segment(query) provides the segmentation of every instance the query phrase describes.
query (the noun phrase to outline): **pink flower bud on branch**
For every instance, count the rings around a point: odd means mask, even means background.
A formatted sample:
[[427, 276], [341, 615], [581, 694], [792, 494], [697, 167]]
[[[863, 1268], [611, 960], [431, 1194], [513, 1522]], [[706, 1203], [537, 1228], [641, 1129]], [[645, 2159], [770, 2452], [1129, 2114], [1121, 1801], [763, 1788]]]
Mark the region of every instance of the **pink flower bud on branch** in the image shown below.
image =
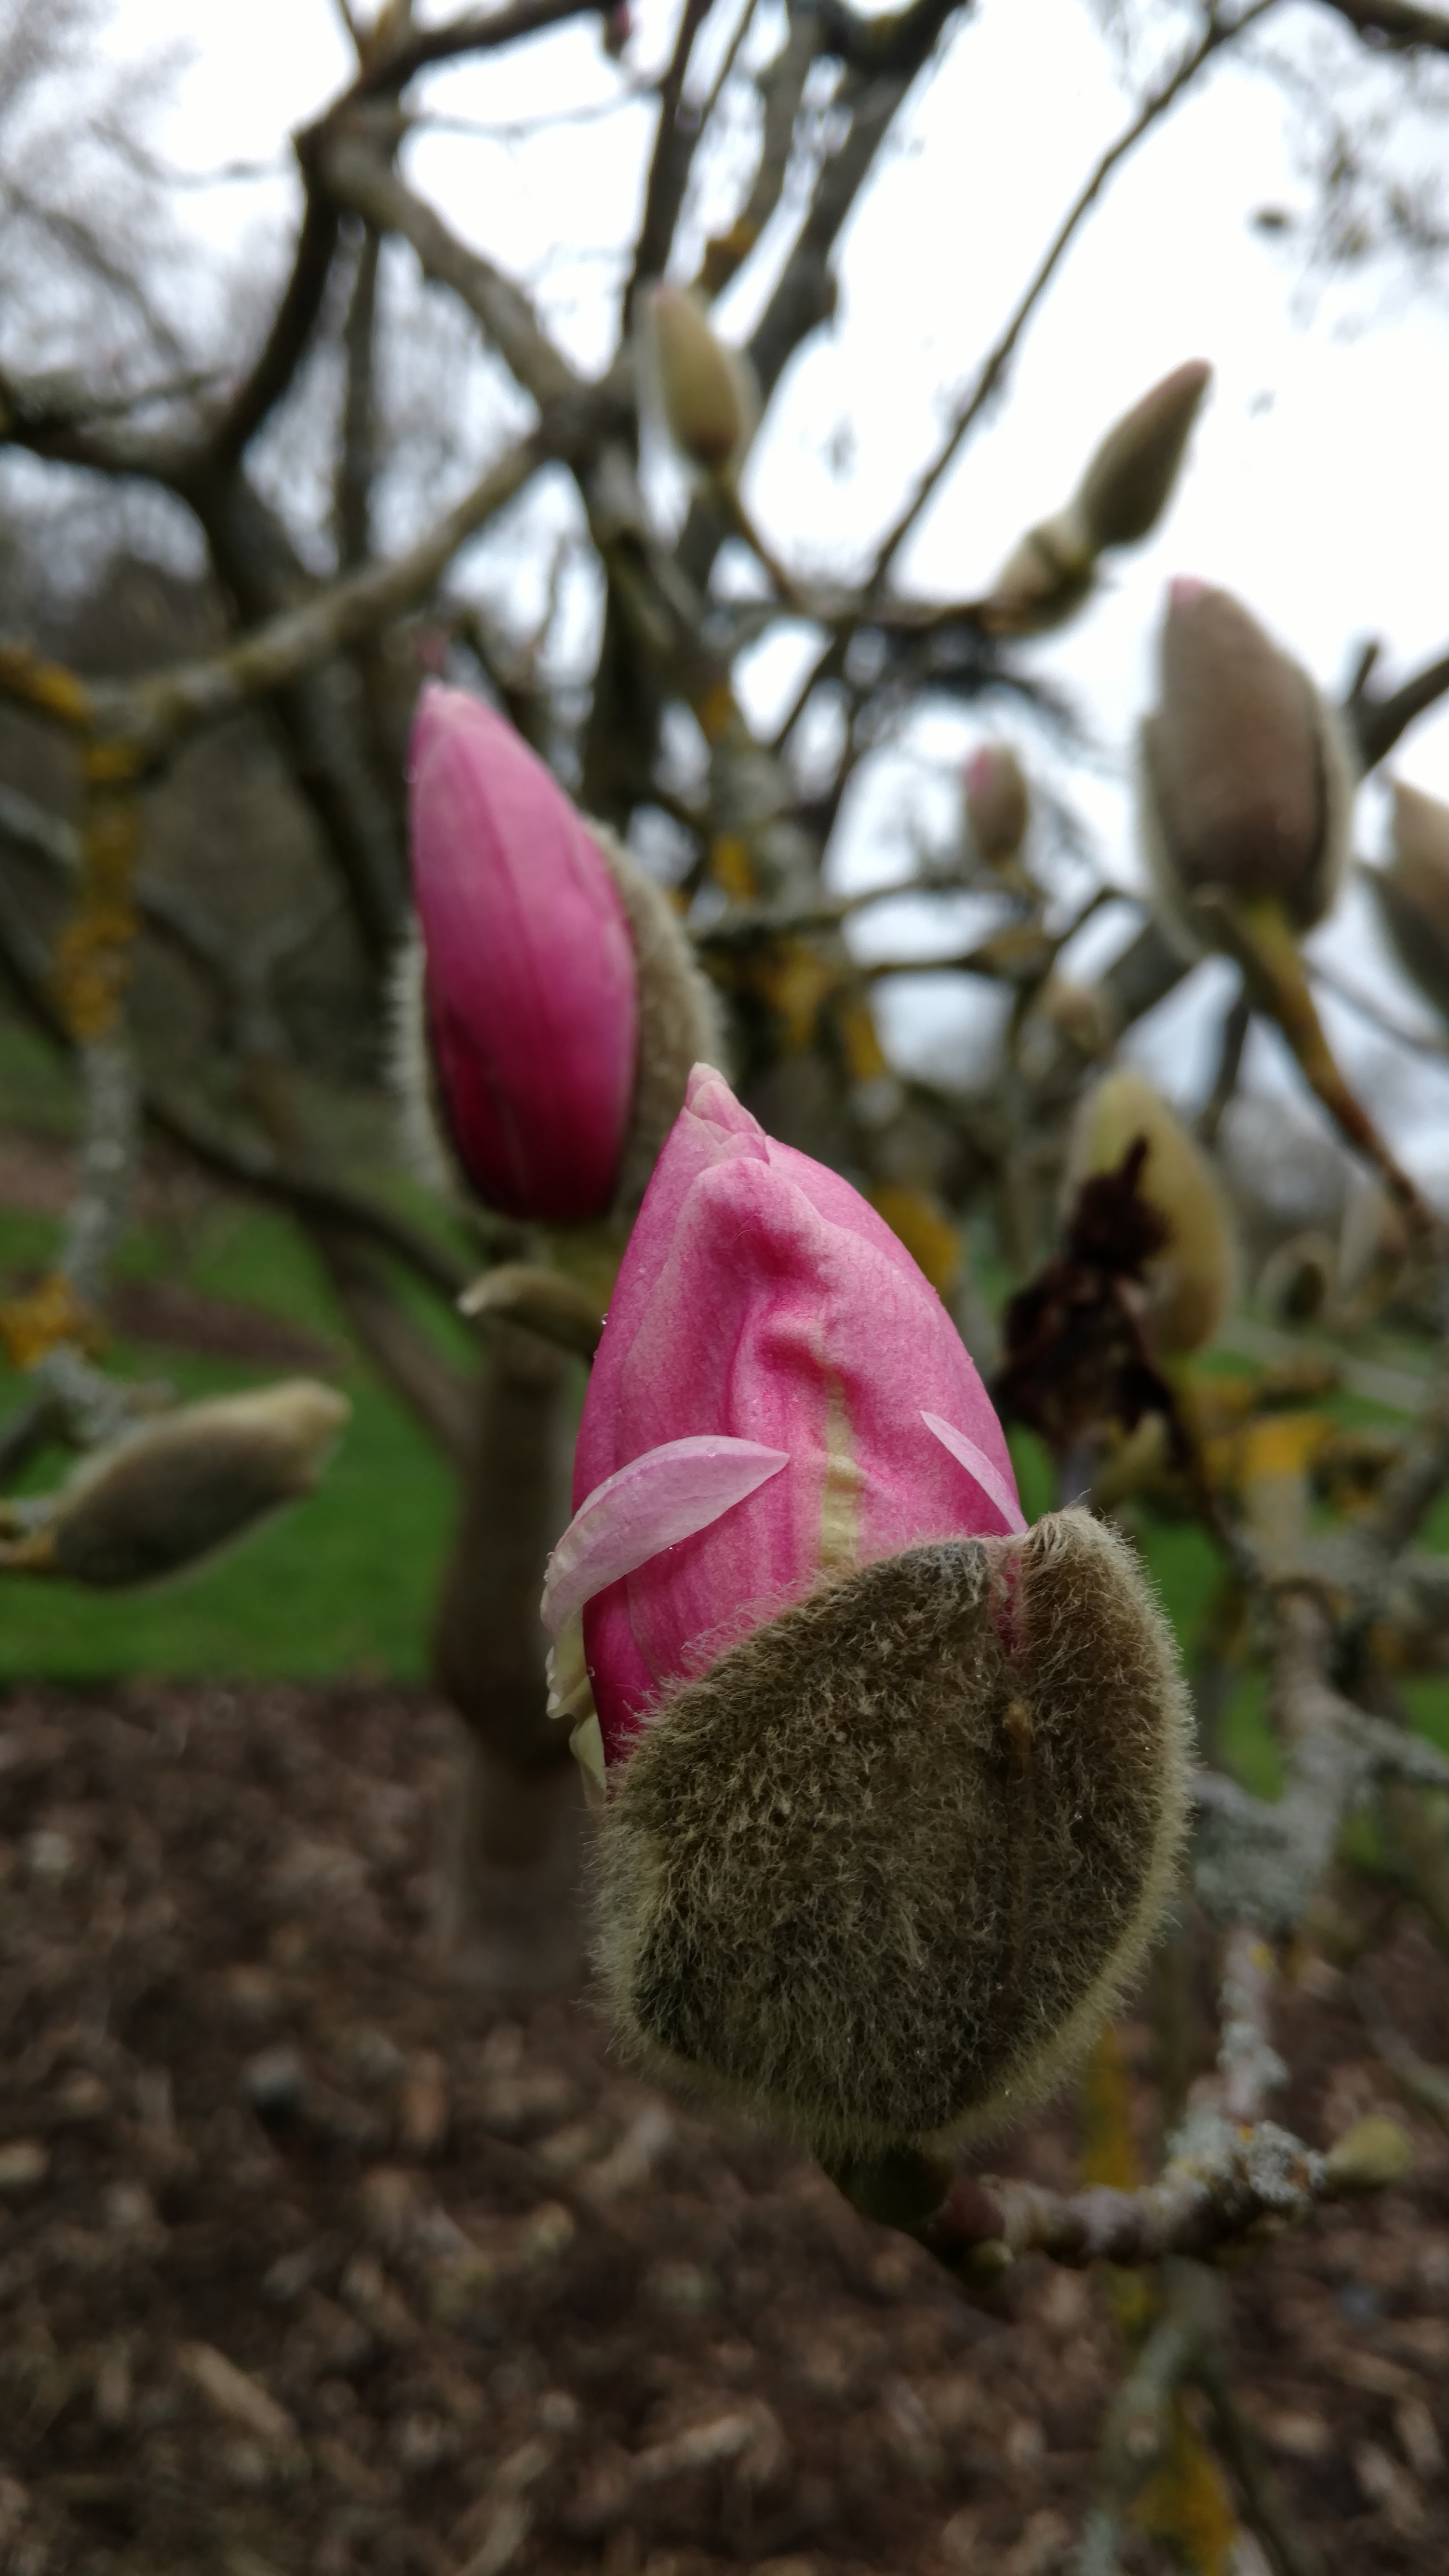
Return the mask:
[[1029, 790], [1020, 764], [1010, 747], [1000, 743], [981, 746], [967, 762], [965, 772], [965, 814], [972, 843], [981, 860], [995, 869], [1005, 868], [1020, 855], [1030, 820]]
[[404, 957], [399, 993], [398, 1073], [406, 1104], [434, 1163], [455, 1161], [475, 1195], [502, 1214], [573, 1226], [637, 1204], [698, 1053], [719, 1051], [716, 1011], [670, 902], [602, 828], [586, 823], [538, 756], [500, 715], [462, 690], [426, 686], [413, 725], [410, 784], [413, 867], [420, 940]]
[[1241, 899], [1273, 897], [1299, 932], [1321, 921], [1336, 897], [1348, 853], [1355, 775], [1340, 724], [1309, 677], [1229, 594], [1192, 579], [1172, 582], [1162, 640], [1159, 704], [1143, 728], [1140, 807], [1144, 840], [1163, 926], [1185, 954], [1196, 955], [1215, 942], [1201, 899], [1218, 892]]
[[625, 2035], [653, 2064], [759, 2103], [814, 2144], [848, 2148], [979, 2126], [1026, 2103], [1084, 2046], [1144, 1948], [1171, 1881], [1184, 1813], [1186, 1724], [1171, 1638], [1127, 1549], [1083, 1514], [1058, 1514], [1026, 1533], [1000, 1423], [941, 1303], [886, 1225], [839, 1176], [766, 1136], [718, 1076], [700, 1067], [657, 1169], [619, 1275], [586, 1402], [576, 1461], [576, 1518], [552, 1561], [545, 1597], [557, 1705], [608, 1792], [600, 1883], [600, 1958]]

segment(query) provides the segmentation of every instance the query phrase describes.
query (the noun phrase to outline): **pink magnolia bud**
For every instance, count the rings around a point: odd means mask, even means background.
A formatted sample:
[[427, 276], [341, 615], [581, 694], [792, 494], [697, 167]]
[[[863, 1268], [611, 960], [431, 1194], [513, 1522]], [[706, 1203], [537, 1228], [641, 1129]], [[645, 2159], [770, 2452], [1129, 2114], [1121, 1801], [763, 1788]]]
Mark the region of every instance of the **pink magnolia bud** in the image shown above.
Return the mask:
[[711, 1069], [697, 1067], [626, 1251], [586, 1400], [576, 1456], [575, 1519], [552, 1558], [544, 1598], [557, 1711], [576, 1720], [576, 1749], [609, 1789], [600, 1888], [600, 1956], [625, 2032], [653, 2062], [760, 2101], [820, 2146], [889, 2142], [986, 2120], [1031, 2094], [1090, 2037], [1161, 1909], [1182, 1824], [1185, 1729], [1172, 1647], [1126, 1548], [1082, 1514], [1058, 1514], [1027, 1534], [999, 1421], [943, 1307], [898, 1240], [844, 1179], [765, 1134]]
[[1142, 730], [1141, 807], [1144, 839], [1164, 927], [1186, 954], [1201, 954], [1211, 935], [1194, 901], [1216, 889], [1242, 899], [1270, 896], [1281, 902], [1295, 928], [1305, 931], [1324, 917], [1336, 895], [1348, 853], [1354, 774], [1339, 724], [1306, 672], [1278, 648], [1234, 597], [1195, 580], [1174, 580], [1162, 637], [1159, 705]]
[[981, 746], [968, 761], [965, 771], [965, 811], [972, 842], [980, 858], [996, 869], [1016, 858], [1025, 839], [1030, 817], [1029, 793], [1026, 780], [1015, 753], [1006, 745], [995, 743]]
[[542, 762], [503, 718], [462, 690], [425, 686], [414, 722], [409, 769], [413, 872], [422, 943], [403, 957], [398, 999], [398, 1076], [426, 1164], [437, 1175], [436, 1128], [444, 1129], [470, 1187], [495, 1210], [547, 1224], [579, 1225], [638, 1201], [697, 1054], [717, 1049], [715, 1010], [669, 901], [604, 830], [587, 824]]

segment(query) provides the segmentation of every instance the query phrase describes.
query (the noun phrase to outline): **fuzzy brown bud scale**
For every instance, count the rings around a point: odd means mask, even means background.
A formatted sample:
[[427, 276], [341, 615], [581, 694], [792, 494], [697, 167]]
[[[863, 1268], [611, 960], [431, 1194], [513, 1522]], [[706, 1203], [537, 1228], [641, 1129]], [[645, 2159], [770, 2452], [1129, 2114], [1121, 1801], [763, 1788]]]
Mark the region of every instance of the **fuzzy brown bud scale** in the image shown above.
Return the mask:
[[752, 2101], [827, 2157], [979, 2131], [1017, 2116], [1080, 2057], [1145, 1952], [1176, 1871], [1188, 1803], [1189, 1719], [1170, 1630], [1127, 1544], [1082, 1511], [1053, 1514], [1020, 1539], [965, 1539], [913, 1548], [815, 1590], [667, 1696], [610, 1788], [600, 1857], [600, 1961], [625, 2039], [646, 2062], [711, 2092]]
[[1306, 931], [1323, 918], [1336, 896], [1348, 854], [1354, 775], [1341, 728], [1305, 671], [1277, 647], [1238, 601], [1225, 592], [1184, 579], [1173, 584], [1162, 641], [1160, 704], [1143, 728], [1141, 779], [1143, 835], [1162, 924], [1183, 954], [1198, 955], [1213, 942], [1203, 898], [1275, 899], [1297, 931]]
[[1208, 363], [1194, 360], [1174, 370], [1113, 426], [1092, 457], [1076, 497], [1076, 504], [1094, 551], [1140, 543], [1154, 528], [1170, 497], [1195, 419], [1212, 375]]

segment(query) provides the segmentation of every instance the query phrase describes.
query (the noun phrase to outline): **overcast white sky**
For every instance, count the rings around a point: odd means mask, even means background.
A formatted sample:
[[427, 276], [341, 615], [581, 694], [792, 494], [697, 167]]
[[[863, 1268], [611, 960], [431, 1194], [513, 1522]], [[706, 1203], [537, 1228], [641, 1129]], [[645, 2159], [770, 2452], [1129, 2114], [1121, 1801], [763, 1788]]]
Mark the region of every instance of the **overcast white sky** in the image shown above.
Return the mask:
[[[1034, 649], [1035, 664], [1074, 693], [1106, 757], [1095, 775], [1072, 780], [1116, 882], [1136, 881], [1126, 774], [1137, 721], [1151, 699], [1156, 626], [1165, 579], [1186, 570], [1231, 587], [1330, 689], [1340, 686], [1359, 638], [1382, 637], [1390, 676], [1449, 643], [1449, 519], [1442, 497], [1449, 401], [1449, 275], [1418, 290], [1384, 266], [1325, 293], [1305, 292], [1301, 250], [1252, 226], [1254, 209], [1310, 205], [1282, 91], [1229, 63], [1186, 101], [1113, 184], [1026, 341], [1006, 403], [965, 454], [900, 569], [932, 592], [967, 592], [990, 576], [1021, 527], [1064, 501], [1096, 436], [1159, 375], [1189, 355], [1211, 358], [1217, 379], [1184, 483], [1161, 533], [1114, 569], [1104, 593], [1067, 635]], [[784, 557], [820, 569], [857, 559], [933, 446], [940, 406], [995, 336], [1080, 179], [1125, 118], [1120, 69], [1087, 0], [980, 0], [917, 93], [897, 147], [845, 238], [840, 319], [795, 365], [751, 470], [754, 505]], [[652, 134], [653, 108], [637, 103], [524, 144], [436, 134], [414, 145], [409, 169], [462, 231], [528, 280], [577, 359], [596, 366], [609, 354], [608, 251], [629, 236]], [[287, 131], [320, 110], [346, 75], [348, 59], [333, 0], [118, 0], [109, 43], [123, 56], [177, 38], [192, 50], [152, 136], [169, 158], [192, 171], [275, 154]], [[434, 78], [424, 94], [438, 110], [491, 123], [607, 100], [664, 59], [678, 0], [644, 0], [623, 72], [603, 58], [593, 20]], [[1383, 1048], [1334, 1008], [1330, 1025], [1426, 1177], [1449, 1176], [1449, 1079], [1406, 1058], [1388, 1096]], [[187, 196], [187, 221], [259, 262], [280, 238], [295, 199], [286, 170], [276, 180]], [[854, 806], [841, 867], [850, 879], [895, 870], [891, 841], [905, 800], [923, 797], [916, 769], [883, 760]], [[892, 1035], [906, 1054], [946, 1038], [968, 1060], [979, 987], [894, 986], [885, 1004]], [[1423, 1015], [1382, 957], [1364, 897], [1351, 897], [1317, 945], [1413, 1020]], [[1148, 1032], [1162, 1076], [1180, 1094], [1201, 1083], [1222, 972], [1208, 970], [1194, 1009], [1175, 1011], [1169, 1041]], [[1270, 22], [1301, 60], [1331, 58], [1373, 75], [1325, 12], [1297, 5]], [[1417, 727], [1394, 762], [1397, 773], [1449, 799], [1449, 712]], [[951, 761], [985, 730], [971, 710], [934, 717], [913, 744]], [[721, 309], [725, 328], [743, 334], [769, 280], [769, 243]], [[749, 677], [761, 704], [776, 697], [792, 648], [786, 639]], [[1371, 852], [1382, 840], [1382, 797], [1364, 795], [1359, 846]], [[880, 934], [896, 952], [912, 925], [880, 916]], [[947, 803], [923, 806], [944, 832]]]

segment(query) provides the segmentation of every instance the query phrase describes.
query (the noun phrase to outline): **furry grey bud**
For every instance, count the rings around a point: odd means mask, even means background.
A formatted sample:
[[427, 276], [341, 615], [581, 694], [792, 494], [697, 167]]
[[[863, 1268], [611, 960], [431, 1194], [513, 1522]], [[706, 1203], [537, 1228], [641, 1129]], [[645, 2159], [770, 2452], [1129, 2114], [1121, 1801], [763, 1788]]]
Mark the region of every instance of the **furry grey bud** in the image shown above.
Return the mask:
[[1162, 926], [1185, 955], [1197, 956], [1212, 944], [1210, 930], [1194, 903], [1216, 889], [1241, 899], [1275, 897], [1299, 932], [1321, 921], [1336, 896], [1348, 855], [1354, 773], [1340, 725], [1309, 677], [1229, 594], [1191, 579], [1173, 582], [1162, 639], [1159, 705], [1143, 727], [1139, 813]]
[[954, 1540], [910, 1549], [813, 1591], [665, 1697], [615, 1776], [602, 1821], [600, 1961], [624, 2038], [650, 2066], [760, 2107], [827, 2157], [980, 2131], [1018, 2115], [1084, 2052], [1145, 1953], [1175, 1877], [1188, 1804], [1189, 1718], [1172, 1635], [1129, 1546], [1076, 1509], [1049, 1516], [1020, 1538]]
[[1094, 551], [1138, 543], [1151, 532], [1170, 498], [1194, 421], [1211, 378], [1211, 367], [1201, 360], [1180, 366], [1159, 383], [1111, 429], [1089, 462], [1075, 502]]
[[62, 1489], [53, 1515], [11, 1561], [90, 1588], [131, 1588], [191, 1569], [239, 1539], [281, 1507], [311, 1492], [352, 1408], [339, 1391], [310, 1380], [294, 1380], [255, 1392], [191, 1404], [151, 1421], [82, 1463]]

